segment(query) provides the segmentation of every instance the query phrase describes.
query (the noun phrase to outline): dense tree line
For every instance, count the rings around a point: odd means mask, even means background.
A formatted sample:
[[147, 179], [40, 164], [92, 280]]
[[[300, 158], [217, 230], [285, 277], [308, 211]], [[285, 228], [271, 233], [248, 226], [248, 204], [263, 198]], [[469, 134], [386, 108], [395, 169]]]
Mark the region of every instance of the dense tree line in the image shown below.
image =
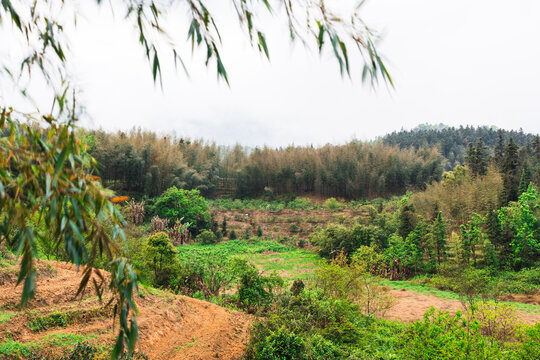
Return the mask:
[[237, 145], [233, 147], [225, 147], [199, 140], [191, 140], [169, 136], [161, 137], [151, 132], [134, 129], [128, 132], [109, 133], [98, 131], [85, 134], [91, 153], [99, 163], [99, 175], [106, 187], [140, 196], [155, 197], [170, 187], [199, 190], [205, 197], [212, 197], [225, 192], [229, 195], [239, 197], [253, 197], [265, 194], [272, 196], [289, 194], [339, 197], [349, 199], [370, 198], [402, 194], [409, 189], [423, 188], [425, 184], [440, 179], [442, 172], [442, 159], [436, 149], [401, 149], [378, 142], [372, 143], [353, 141], [344, 145], [326, 145], [322, 147], [289, 147], [276, 149], [267, 147], [250, 150]]
[[511, 137], [517, 146], [522, 147], [535, 142], [535, 136], [521, 131], [496, 129], [495, 127], [474, 127], [470, 126], [455, 128], [440, 124], [438, 125], [422, 125], [412, 130], [407, 131], [403, 130], [389, 134], [383, 137], [383, 143], [390, 145], [397, 145], [401, 148], [407, 148], [412, 147], [416, 149], [423, 147], [431, 147], [438, 146], [442, 155], [446, 159], [445, 164], [445, 170], [452, 170], [455, 166], [464, 164], [467, 157], [469, 144], [474, 143], [481, 137], [486, 149], [484, 150], [490, 154], [494, 154], [501, 151], [500, 146], [501, 142], [507, 142]]

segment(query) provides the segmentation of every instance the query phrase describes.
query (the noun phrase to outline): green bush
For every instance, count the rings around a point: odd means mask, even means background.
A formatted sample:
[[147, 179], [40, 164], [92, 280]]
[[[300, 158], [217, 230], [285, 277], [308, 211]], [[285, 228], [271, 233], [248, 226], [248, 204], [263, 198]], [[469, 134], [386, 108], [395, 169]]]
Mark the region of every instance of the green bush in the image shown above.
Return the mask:
[[[287, 295], [279, 298], [272, 314], [254, 326], [252, 337], [248, 346], [246, 357], [252, 359], [348, 359], [356, 343], [363, 339], [368, 334], [363, 332], [364, 320], [357, 306], [346, 300], [338, 300], [324, 295], [320, 290], [305, 290], [294, 296]], [[365, 356], [358, 358], [372, 358]]]
[[296, 198], [288, 203], [287, 206], [289, 209], [300, 210], [309, 210], [313, 209], [316, 205], [311, 202], [308, 198]]
[[161, 232], [151, 235], [148, 239], [145, 257], [145, 266], [153, 272], [154, 278], [154, 285], [159, 286], [169, 286], [172, 278], [176, 269], [177, 262], [176, 255], [178, 251], [173, 245], [169, 239], [168, 234]]
[[208, 245], [215, 244], [217, 241], [217, 236], [211, 231], [207, 230], [203, 230], [196, 238], [196, 241], [204, 245]]
[[327, 209], [332, 210], [336, 210], [340, 208], [341, 206], [341, 205], [335, 198], [331, 197], [332, 198], [328, 198], [324, 203], [324, 207]]
[[253, 313], [267, 310], [272, 303], [277, 290], [283, 286], [284, 282], [282, 278], [277, 275], [264, 276], [259, 274], [259, 270], [253, 265], [249, 264], [246, 260], [236, 259], [234, 266], [234, 271], [239, 280], [237, 294], [238, 305], [249, 313]]
[[229, 240], [235, 240], [237, 239], [237, 235], [235, 230], [231, 230], [233, 231], [230, 231], [229, 236]]
[[455, 316], [432, 308], [424, 316], [424, 320], [416, 322], [407, 328], [401, 340], [402, 347], [402, 355], [404, 359], [446, 359], [450, 360], [487, 359], [508, 359], [505, 354], [504, 345], [482, 336], [480, 332], [482, 328], [474, 323], [470, 323], [459, 311]]
[[168, 219], [170, 224], [174, 223], [177, 220], [182, 219], [183, 223], [188, 223], [192, 224], [190, 228], [191, 233], [196, 235], [204, 229], [208, 229], [210, 222], [210, 216], [208, 203], [200, 194], [199, 190], [190, 190], [178, 189], [173, 186], [167, 190], [158, 198], [153, 207], [155, 215], [157, 215], [161, 218]]

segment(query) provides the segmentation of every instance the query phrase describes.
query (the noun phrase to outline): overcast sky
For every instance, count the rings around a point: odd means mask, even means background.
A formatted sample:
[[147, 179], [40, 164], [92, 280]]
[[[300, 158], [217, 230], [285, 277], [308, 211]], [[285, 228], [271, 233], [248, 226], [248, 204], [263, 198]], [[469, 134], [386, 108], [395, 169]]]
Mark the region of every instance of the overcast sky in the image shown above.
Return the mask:
[[[216, 14], [224, 37], [224, 59], [231, 81], [230, 87], [216, 80], [214, 67], [206, 70], [197, 56], [184, 55], [190, 70], [190, 78], [165, 65], [163, 90], [153, 83], [149, 66], [145, 61], [131, 25], [122, 22], [120, 13], [113, 17], [106, 5], [102, 10], [90, 9], [72, 36], [74, 73], [81, 88], [89, 117], [83, 124], [88, 127], [115, 130], [138, 126], [163, 132], [175, 131], [178, 136], [201, 137], [222, 144], [271, 145], [340, 143], [354, 138], [371, 139], [402, 128], [410, 129], [421, 123], [443, 123], [451, 125], [493, 125], [536, 133], [540, 133], [540, 0], [451, 0], [370, 0], [361, 12], [366, 23], [384, 33], [384, 40], [378, 48], [385, 56], [396, 85], [393, 91], [383, 86], [374, 91], [361, 83], [360, 77], [361, 63], [353, 64], [352, 79], [340, 77], [338, 65], [330, 54], [320, 54], [289, 43], [285, 23], [278, 17], [264, 19], [271, 55], [271, 63], [250, 47], [228, 7], [216, 8], [223, 14]], [[183, 39], [188, 30], [178, 17]]]

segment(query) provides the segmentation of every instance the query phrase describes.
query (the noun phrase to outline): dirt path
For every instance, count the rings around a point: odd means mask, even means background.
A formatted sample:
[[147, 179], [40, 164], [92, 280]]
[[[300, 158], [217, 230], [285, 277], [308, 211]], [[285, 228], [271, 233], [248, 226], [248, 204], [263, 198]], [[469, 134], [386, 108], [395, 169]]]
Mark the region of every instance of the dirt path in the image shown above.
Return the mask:
[[[246, 347], [253, 318], [243, 313], [230, 311], [211, 303], [158, 291], [143, 291], [144, 297], [137, 300], [140, 313], [138, 320], [141, 350], [152, 359], [173, 359], [177, 360], [192, 359], [240, 359]], [[82, 299], [73, 299], [82, 275], [70, 264], [53, 262], [39, 261], [36, 297], [23, 312], [17, 310], [22, 286], [15, 287], [17, 268], [0, 269], [0, 311], [8, 311], [15, 315], [8, 321], [0, 323], [0, 341], [8, 337], [21, 342], [42, 342], [48, 335], [61, 333], [92, 335], [96, 343], [102, 345], [114, 343], [115, 335], [112, 318], [105, 316], [95, 316], [85, 313], [94, 309], [101, 309], [102, 305], [98, 300], [92, 288], [88, 288]], [[65, 327], [54, 327], [34, 333], [28, 326], [31, 316], [43, 316], [54, 312], [69, 313], [82, 310], [84, 313]]]
[[[459, 310], [463, 310], [463, 306], [459, 300], [445, 299], [430, 295], [426, 295], [404, 289], [400, 290], [390, 290], [396, 301], [395, 305], [386, 313], [386, 318], [404, 321], [415, 321], [423, 318], [423, 314], [432, 306], [441, 310], [453, 313]], [[518, 312], [525, 323], [534, 324], [540, 322], [540, 314], [521, 311]]]

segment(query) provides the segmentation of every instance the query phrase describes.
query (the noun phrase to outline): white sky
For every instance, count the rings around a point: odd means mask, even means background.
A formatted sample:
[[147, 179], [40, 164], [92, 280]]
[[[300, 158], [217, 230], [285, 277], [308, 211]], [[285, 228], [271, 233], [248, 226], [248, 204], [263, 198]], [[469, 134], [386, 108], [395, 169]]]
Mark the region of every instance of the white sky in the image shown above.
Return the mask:
[[[371, 0], [361, 13], [369, 25], [382, 31], [385, 39], [378, 48], [385, 56], [396, 85], [395, 90], [389, 91], [383, 86], [374, 91], [360, 82], [361, 63], [353, 64], [352, 80], [340, 77], [338, 65], [329, 53], [320, 56], [314, 51], [307, 51], [299, 44], [289, 45], [285, 23], [278, 17], [263, 19], [269, 43], [271, 63], [252, 49], [226, 6], [218, 6], [216, 15], [224, 38], [223, 57], [230, 76], [231, 86], [217, 81], [214, 66], [207, 70], [198, 56], [183, 54], [191, 70], [190, 77], [165, 65], [163, 90], [153, 83], [149, 66], [145, 61], [131, 25], [122, 22], [120, 13], [114, 18], [106, 5], [100, 10], [90, 10], [72, 37], [74, 73], [83, 91], [83, 98], [91, 119], [84, 122], [84, 126], [114, 130], [137, 126], [162, 132], [174, 131], [178, 136], [201, 137], [222, 144], [264, 145], [317, 144], [344, 142], [352, 138], [371, 139], [401, 128], [411, 128], [421, 123], [445, 123], [451, 125], [492, 125], [540, 133], [540, 0]], [[187, 26], [179, 12], [182, 44], [187, 34]]]

